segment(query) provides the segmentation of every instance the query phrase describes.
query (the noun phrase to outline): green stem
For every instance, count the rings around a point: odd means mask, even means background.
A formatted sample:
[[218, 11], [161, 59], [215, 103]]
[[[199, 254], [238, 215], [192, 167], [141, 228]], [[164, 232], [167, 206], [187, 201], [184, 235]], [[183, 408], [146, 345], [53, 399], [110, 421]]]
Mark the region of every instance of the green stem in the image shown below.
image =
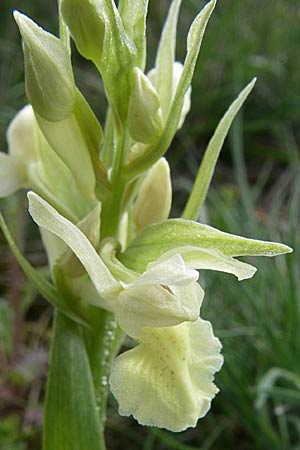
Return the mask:
[[116, 236], [121, 212], [122, 199], [126, 183], [123, 176], [123, 170], [128, 148], [128, 137], [127, 133], [121, 132], [118, 135], [116, 151], [115, 152], [113, 164], [111, 172], [111, 189], [112, 193], [105, 203], [103, 201], [103, 211], [107, 213], [102, 215], [101, 234], [102, 239], [108, 236]]
[[105, 125], [103, 141], [100, 155], [100, 159], [101, 159], [107, 168], [112, 166], [114, 153], [115, 138], [114, 133], [115, 135], [114, 118], [113, 113], [111, 107], [109, 107], [107, 112]]
[[108, 198], [104, 199], [102, 205], [103, 205], [102, 209], [103, 213], [101, 219], [101, 239], [110, 236], [116, 236], [118, 230], [118, 226], [121, 210], [121, 205], [124, 188], [124, 182], [120, 177], [120, 181], [112, 187], [112, 193]]
[[102, 433], [104, 431], [106, 416], [106, 407], [108, 392], [108, 383], [112, 362], [116, 355], [124, 339], [124, 335], [118, 326], [112, 313], [105, 311], [95, 309], [93, 316], [93, 329], [92, 336], [86, 329], [85, 332], [86, 344], [87, 346], [94, 383], [95, 389], [97, 408], [101, 424]]
[[118, 183], [121, 174], [123, 170], [126, 159], [127, 153], [128, 143], [129, 137], [127, 131], [121, 130], [118, 134], [118, 130], [116, 128], [117, 140], [117, 146], [112, 167], [111, 180], [112, 185], [114, 185]]

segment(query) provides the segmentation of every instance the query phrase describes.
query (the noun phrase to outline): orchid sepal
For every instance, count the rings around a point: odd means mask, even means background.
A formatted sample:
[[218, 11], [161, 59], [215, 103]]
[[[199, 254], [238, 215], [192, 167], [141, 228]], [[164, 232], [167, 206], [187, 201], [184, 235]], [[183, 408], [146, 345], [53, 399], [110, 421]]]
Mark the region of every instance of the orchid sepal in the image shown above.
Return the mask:
[[142, 272], [146, 268], [149, 263], [155, 261], [168, 251], [181, 247], [190, 246], [205, 250], [206, 249], [211, 249], [220, 251], [223, 255], [232, 257], [243, 256], [274, 256], [291, 252], [293, 250], [286, 245], [280, 243], [255, 240], [223, 232], [207, 225], [184, 219], [170, 219], [159, 224], [148, 225], [128, 246], [126, 250], [118, 255], [121, 262], [131, 269]]

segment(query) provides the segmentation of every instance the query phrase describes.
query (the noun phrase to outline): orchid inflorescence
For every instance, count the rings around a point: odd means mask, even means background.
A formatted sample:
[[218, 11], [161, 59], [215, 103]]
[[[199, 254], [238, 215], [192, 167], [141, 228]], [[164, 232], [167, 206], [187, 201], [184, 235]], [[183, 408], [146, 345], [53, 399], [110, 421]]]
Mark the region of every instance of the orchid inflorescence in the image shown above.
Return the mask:
[[[215, 270], [233, 274], [240, 280], [251, 278], [257, 269], [235, 257], [250, 255], [273, 256], [289, 252], [290, 248], [282, 244], [255, 240], [229, 234], [196, 221], [207, 192], [218, 156], [231, 123], [255, 84], [255, 79], [248, 84], [226, 112], [208, 146], [188, 201], [181, 218], [169, 218], [172, 199], [172, 190], [169, 165], [164, 156], [176, 132], [183, 124], [190, 107], [191, 83], [203, 35], [217, 0], [211, 0], [195, 18], [188, 32], [186, 57], [183, 64], [175, 60], [176, 29], [181, 0], [173, 0], [161, 35], [154, 68], [146, 73], [146, 30], [147, 0], [120, 0], [117, 7], [113, 0], [61, 0], [59, 5], [60, 25], [60, 39], [45, 31], [26, 16], [18, 12], [13, 13], [23, 39], [27, 95], [30, 105], [24, 107], [11, 122], [7, 132], [8, 154], [0, 153], [0, 197], [7, 196], [22, 188], [28, 190], [29, 212], [39, 227], [48, 257], [52, 280], [51, 284], [31, 267], [15, 246], [2, 218], [1, 226], [14, 252], [25, 271], [45, 297], [77, 327], [92, 331], [95, 323], [92, 317], [97, 311], [116, 321], [114, 329], [120, 331], [122, 338], [111, 359], [109, 386], [119, 405], [120, 414], [135, 417], [139, 423], [179, 431], [195, 426], [199, 418], [206, 414], [218, 390], [213, 381], [214, 375], [222, 366], [221, 343], [213, 334], [211, 323], [198, 317], [205, 292], [198, 282], [199, 270]], [[109, 105], [104, 130], [86, 100], [76, 86], [72, 69], [69, 32], [80, 54], [93, 63], [101, 76]], [[123, 338], [122, 332], [131, 337], [137, 345], [115, 357]], [[97, 379], [91, 362], [90, 367], [97, 392]]]

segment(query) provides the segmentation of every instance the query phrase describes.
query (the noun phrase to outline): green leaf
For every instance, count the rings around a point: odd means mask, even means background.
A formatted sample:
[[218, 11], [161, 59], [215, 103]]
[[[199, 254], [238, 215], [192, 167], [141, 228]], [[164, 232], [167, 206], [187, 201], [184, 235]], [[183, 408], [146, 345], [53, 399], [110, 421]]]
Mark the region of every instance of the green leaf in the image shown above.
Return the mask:
[[136, 65], [143, 70], [145, 66], [146, 58], [146, 20], [149, 0], [120, 0], [118, 6], [121, 18], [126, 32], [129, 37], [135, 44], [137, 51], [137, 58]]
[[105, 446], [102, 434], [101, 423], [98, 416], [96, 397], [90, 365], [84, 341], [80, 327], [57, 311], [54, 327], [54, 338], [51, 351], [50, 371], [48, 380], [44, 424], [44, 437], [43, 450], [104, 450]]
[[208, 145], [202, 162], [199, 169], [193, 188], [182, 216], [185, 219], [197, 220], [202, 205], [206, 197], [218, 158], [224, 142], [232, 122], [256, 83], [256, 78], [254, 78], [243, 90], [229, 108], [221, 120], [215, 132]]
[[[255, 402], [255, 406], [258, 410], [265, 406], [269, 397], [272, 397], [272, 392], [277, 382], [281, 379], [288, 383], [293, 384], [297, 388], [298, 392], [295, 389], [296, 396], [293, 398], [294, 400], [297, 395], [299, 399], [300, 383], [300, 379], [299, 375], [293, 372], [277, 367], [273, 367], [266, 372], [261, 378], [256, 388], [257, 396]], [[292, 393], [293, 391], [292, 389], [286, 389], [282, 388], [281, 394], [285, 394], [285, 392]], [[281, 396], [284, 398], [284, 395]], [[278, 392], [280, 393], [280, 389]]]
[[105, 298], [111, 298], [118, 294], [120, 290], [120, 286], [97, 253], [92, 244], [81, 230], [71, 222], [62, 216], [51, 206], [43, 199], [33, 192], [28, 192], [29, 206], [29, 211], [34, 220], [40, 227], [44, 228], [60, 238], [66, 243], [79, 259], [87, 271], [99, 294]]
[[121, 253], [118, 257], [123, 264], [132, 269], [141, 272], [145, 270], [149, 262], [155, 261], [163, 254], [178, 247], [189, 246], [197, 247], [203, 249], [213, 249], [221, 251], [224, 255], [233, 256], [274, 256], [291, 252], [291, 248], [283, 244], [273, 242], [254, 240], [226, 233], [209, 226], [195, 222], [182, 219], [171, 219], [162, 223], [148, 226], [132, 241], [124, 253]]
[[50, 283], [36, 270], [30, 264], [21, 253], [17, 247], [13, 239], [1, 213], [0, 214], [0, 226], [12, 252], [23, 270], [25, 274], [30, 280], [41, 295], [50, 303], [61, 311], [71, 319], [77, 322], [82, 324], [87, 325], [85, 318], [80, 316], [70, 309], [68, 305], [62, 297], [56, 287]]

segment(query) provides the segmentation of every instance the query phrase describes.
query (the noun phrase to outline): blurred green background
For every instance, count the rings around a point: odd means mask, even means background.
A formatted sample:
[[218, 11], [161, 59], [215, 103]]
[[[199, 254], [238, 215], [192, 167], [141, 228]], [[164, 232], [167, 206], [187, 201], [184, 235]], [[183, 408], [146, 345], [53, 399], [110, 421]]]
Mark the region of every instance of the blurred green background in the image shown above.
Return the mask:
[[[114, 399], [110, 401], [107, 428], [107, 441], [109, 450], [300, 450], [300, 294], [299, 225], [300, 175], [299, 155], [300, 139], [300, 5], [298, 0], [220, 0], [206, 32], [193, 84], [192, 109], [167, 155], [172, 168], [174, 190], [173, 215], [179, 215], [189, 192], [207, 143], [223, 113], [243, 86], [256, 75], [258, 81], [242, 112], [236, 120], [223, 149], [202, 219], [223, 230], [256, 238], [280, 240], [294, 247], [295, 253], [275, 260], [251, 261], [260, 269], [253, 279], [239, 283], [229, 275], [210, 273], [200, 274], [207, 293], [201, 315], [212, 322], [217, 336], [223, 341], [225, 365], [215, 379], [221, 391], [214, 401], [211, 412], [199, 422], [197, 428], [176, 435], [161, 430], [139, 427], [133, 420], [119, 417]], [[51, 327], [52, 310], [36, 293], [11, 256], [1, 234], [0, 242], [0, 448], [4, 450], [37, 450], [41, 448], [42, 407]], [[27, 14], [49, 31], [57, 33], [56, 1], [2, 0], [0, 6], [0, 150], [6, 151], [5, 129], [16, 112], [25, 104], [23, 58], [19, 34], [12, 18], [12, 9], [18, 9]], [[25, 195], [21, 193], [0, 202], [18, 243], [32, 263], [42, 269], [46, 262], [37, 230], [27, 218]], [[99, 118], [103, 121], [106, 103], [96, 70], [74, 51], [73, 58], [77, 82]], [[148, 69], [153, 66], [154, 56], [169, 2], [150, 0], [148, 27]], [[185, 53], [185, 37], [190, 23], [205, 1], [185, 0], [182, 5], [178, 37], [178, 59], [182, 61]]]

